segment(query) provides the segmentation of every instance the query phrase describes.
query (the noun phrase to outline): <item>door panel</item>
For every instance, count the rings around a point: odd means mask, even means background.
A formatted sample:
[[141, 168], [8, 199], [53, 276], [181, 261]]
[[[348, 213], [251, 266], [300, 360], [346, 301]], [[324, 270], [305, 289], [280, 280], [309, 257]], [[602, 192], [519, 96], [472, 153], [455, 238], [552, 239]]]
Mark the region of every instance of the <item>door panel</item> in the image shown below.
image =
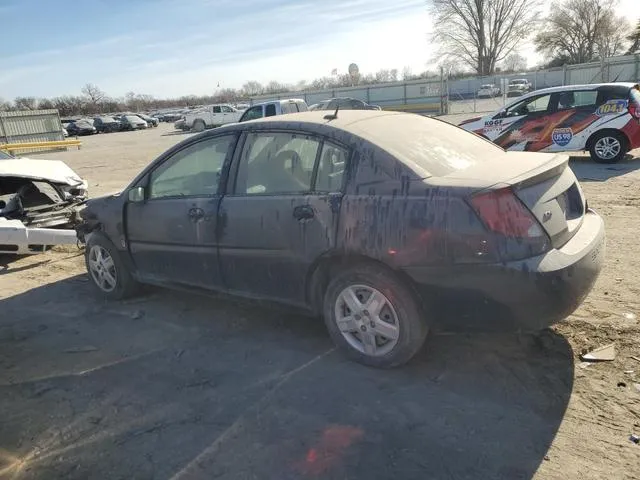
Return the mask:
[[219, 197], [186, 199], [178, 198], [159, 199], [144, 203], [127, 203], [126, 216], [130, 250], [137, 269], [142, 276], [150, 280], [176, 282], [206, 287], [221, 286], [217, 254], [216, 225]]
[[149, 173], [145, 202], [127, 204], [125, 218], [129, 249], [140, 276], [151, 281], [176, 282], [210, 288], [219, 288], [221, 284], [217, 247], [217, 221], [221, 195], [218, 191], [223, 171], [227, 169], [236, 139], [235, 134], [200, 140], [186, 146], [161, 163]]
[[[261, 298], [269, 298], [301, 305], [305, 305], [305, 281], [310, 267], [319, 256], [334, 247], [341, 193], [313, 193], [313, 174], [319, 175], [318, 161], [321, 153], [321, 141], [300, 134], [262, 132], [248, 135], [240, 159], [234, 195], [224, 197], [220, 209], [220, 229], [219, 246], [221, 270], [224, 282], [230, 290]], [[326, 159], [333, 160], [332, 176], [323, 182], [327, 185], [335, 184], [341, 186], [340, 169], [344, 169], [342, 158], [329, 152]]]
[[551, 101], [551, 93], [528, 98], [511, 106], [498, 118], [499, 124], [494, 127], [497, 133], [494, 138], [489, 137], [495, 143], [506, 149], [520, 151], [536, 151], [540, 148], [538, 142], [545, 137], [548, 124], [547, 119], [552, 108]]

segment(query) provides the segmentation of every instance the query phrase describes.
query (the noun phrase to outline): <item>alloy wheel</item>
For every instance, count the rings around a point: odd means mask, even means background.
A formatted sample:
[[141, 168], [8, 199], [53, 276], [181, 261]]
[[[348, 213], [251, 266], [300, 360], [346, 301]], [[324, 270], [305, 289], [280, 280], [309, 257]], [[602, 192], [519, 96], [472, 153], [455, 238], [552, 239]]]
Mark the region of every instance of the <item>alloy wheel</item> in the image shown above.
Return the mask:
[[601, 158], [605, 160], [610, 160], [616, 157], [620, 152], [622, 148], [620, 141], [614, 137], [603, 137], [596, 142], [595, 149], [596, 154]]
[[351, 285], [343, 290], [338, 296], [335, 305], [335, 321], [342, 335], [351, 346], [363, 354], [370, 356], [382, 356], [388, 354], [396, 345], [400, 337], [400, 326], [397, 314], [391, 302], [383, 293], [372, 287], [364, 285]]
[[103, 291], [107, 293], [114, 291], [117, 285], [117, 274], [114, 260], [108, 251], [100, 245], [93, 245], [90, 250], [89, 255], [89, 267], [90, 273], [96, 285]]

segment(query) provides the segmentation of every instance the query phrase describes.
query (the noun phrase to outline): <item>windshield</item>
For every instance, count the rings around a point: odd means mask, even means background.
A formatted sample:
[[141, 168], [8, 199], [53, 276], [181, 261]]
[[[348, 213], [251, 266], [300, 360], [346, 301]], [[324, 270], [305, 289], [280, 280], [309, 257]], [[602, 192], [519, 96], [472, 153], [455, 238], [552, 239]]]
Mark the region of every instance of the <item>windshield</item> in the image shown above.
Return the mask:
[[13, 158], [12, 156], [5, 152], [1, 150], [0, 151], [0, 159], [9, 159]]

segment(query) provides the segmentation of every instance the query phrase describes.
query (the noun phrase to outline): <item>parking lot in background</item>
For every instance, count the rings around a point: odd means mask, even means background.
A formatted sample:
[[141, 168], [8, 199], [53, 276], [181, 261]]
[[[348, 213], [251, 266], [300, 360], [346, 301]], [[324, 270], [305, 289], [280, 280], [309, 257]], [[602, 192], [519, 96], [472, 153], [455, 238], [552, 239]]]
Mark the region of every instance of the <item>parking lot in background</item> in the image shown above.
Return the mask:
[[[639, 355], [640, 328], [635, 317], [640, 301], [639, 257], [636, 236], [640, 228], [640, 159], [636, 150], [624, 163], [598, 166], [580, 154], [571, 163], [591, 206], [605, 218], [608, 238], [607, 263], [592, 293], [569, 320], [538, 335], [440, 335], [430, 337], [421, 353], [406, 367], [387, 371], [368, 368], [345, 360], [335, 349], [321, 321], [263, 305], [149, 288], [138, 298], [109, 304], [92, 293], [79, 249], [64, 247], [38, 256], [0, 259], [0, 478], [43, 479], [129, 478], [220, 479], [366, 478], [371, 479], [501, 479], [632, 478], [637, 474], [638, 446], [628, 440], [635, 421], [638, 434], [638, 393], [632, 385], [640, 382], [640, 364], [630, 357]], [[92, 197], [117, 192], [155, 157], [190, 134], [175, 131], [169, 123], [154, 129], [83, 137], [82, 149], [39, 155], [64, 161], [88, 181]], [[578, 356], [583, 349], [615, 342], [617, 360], [583, 368]]]

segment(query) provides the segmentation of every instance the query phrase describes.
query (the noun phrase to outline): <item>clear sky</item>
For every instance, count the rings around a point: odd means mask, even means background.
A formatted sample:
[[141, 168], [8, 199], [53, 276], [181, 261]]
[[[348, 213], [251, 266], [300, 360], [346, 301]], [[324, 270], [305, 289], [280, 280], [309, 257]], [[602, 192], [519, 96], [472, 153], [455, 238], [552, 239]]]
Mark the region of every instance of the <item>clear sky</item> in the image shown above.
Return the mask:
[[[79, 93], [85, 83], [94, 83], [114, 97], [130, 91], [151, 94], [158, 97], [214, 93], [217, 87], [239, 87], [249, 79], [265, 83], [271, 80], [292, 83], [330, 74], [333, 68], [344, 74], [350, 62], [356, 62], [364, 73], [386, 68], [411, 67], [414, 72], [424, 71], [433, 59], [434, 49], [429, 40], [431, 24], [424, 0], [80, 0], [72, 3], [56, 0], [0, 0], [1, 47], [0, 52], [0, 98], [11, 99], [17, 96], [53, 96]], [[619, 11], [633, 21], [640, 17], [640, 0], [620, 0]], [[532, 54], [532, 50], [524, 47], [524, 53]]]

